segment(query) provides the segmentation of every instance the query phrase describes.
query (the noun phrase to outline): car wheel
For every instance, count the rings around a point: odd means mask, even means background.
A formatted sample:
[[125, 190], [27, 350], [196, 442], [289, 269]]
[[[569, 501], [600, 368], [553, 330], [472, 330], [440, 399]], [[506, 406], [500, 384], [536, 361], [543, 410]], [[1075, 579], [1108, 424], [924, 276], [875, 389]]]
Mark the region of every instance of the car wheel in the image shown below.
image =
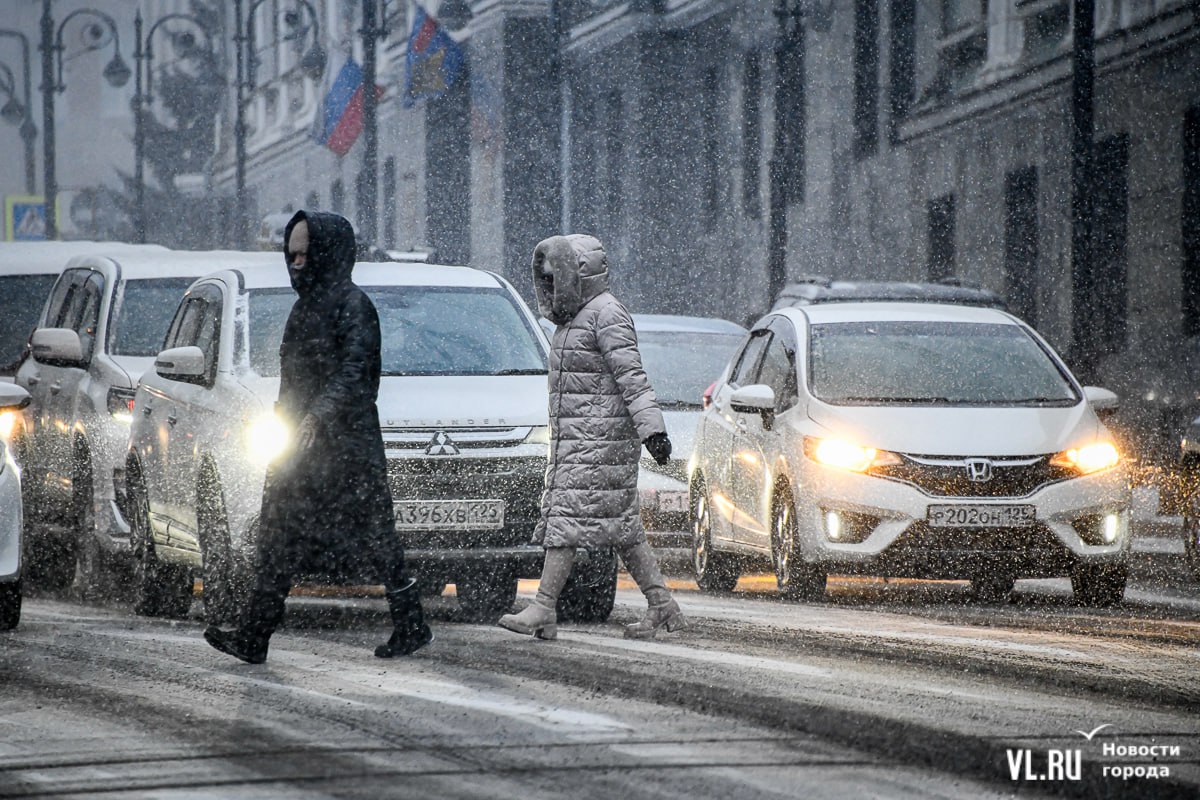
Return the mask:
[[17, 581], [0, 583], [0, 630], [11, 630], [17, 626], [20, 618], [22, 598], [21, 593], [21, 582]]
[[1184, 553], [1185, 563], [1195, 577], [1200, 580], [1200, 491], [1193, 491], [1189, 496], [1184, 505], [1183, 529], [1184, 541]]
[[466, 617], [474, 621], [487, 621], [494, 622], [501, 615], [509, 612], [515, 602], [518, 579], [510, 568], [497, 566], [493, 571], [486, 573], [473, 573], [463, 576], [456, 580], [456, 591], [459, 603]]
[[993, 570], [986, 573], [982, 573], [972, 578], [970, 584], [970, 597], [973, 601], [990, 604], [998, 604], [1007, 603], [1016, 581], [1015, 575], [1000, 570]]
[[607, 620], [614, 606], [617, 580], [617, 558], [612, 550], [592, 551], [587, 563], [576, 565], [560, 593], [557, 604], [557, 617], [560, 622], [571, 622], [597, 623]]
[[221, 487], [214, 468], [209, 467], [202, 470], [197, 490], [197, 525], [202, 559], [203, 581], [203, 598], [205, 621], [210, 625], [234, 625], [238, 623], [247, 585], [244, 574], [238, 567], [238, 560], [232, 550], [228, 521]]
[[139, 479], [130, 472], [128, 486], [133, 564], [133, 578], [134, 612], [142, 616], [163, 617], [185, 617], [190, 607], [193, 591], [193, 579], [190, 570], [174, 565], [164, 564], [157, 558], [152, 538], [149, 520], [148, 500]]
[[731, 592], [739, 581], [740, 573], [739, 564], [735, 556], [713, 550], [711, 530], [712, 526], [711, 512], [706, 486], [700, 481], [695, 490], [691, 511], [692, 537], [692, 568], [698, 584], [702, 590], [710, 592]]
[[1122, 601], [1127, 581], [1127, 568], [1123, 565], [1102, 565], [1082, 564], [1076, 566], [1071, 575], [1071, 581], [1074, 598], [1078, 604], [1093, 607], [1105, 607], [1117, 604]]
[[779, 590], [783, 598], [791, 600], [810, 600], [822, 598], [826, 589], [827, 573], [815, 565], [805, 563], [802, 558], [798, 540], [798, 533], [794, 513], [794, 504], [790, 490], [784, 489], [779, 492], [773, 505], [771, 537], [772, 560]]

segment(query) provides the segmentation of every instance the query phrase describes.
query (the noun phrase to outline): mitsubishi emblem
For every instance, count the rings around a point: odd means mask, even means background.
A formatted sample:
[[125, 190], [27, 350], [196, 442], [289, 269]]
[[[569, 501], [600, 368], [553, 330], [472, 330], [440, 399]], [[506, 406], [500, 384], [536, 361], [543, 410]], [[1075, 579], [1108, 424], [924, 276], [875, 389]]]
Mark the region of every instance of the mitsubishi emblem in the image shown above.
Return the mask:
[[981, 458], [969, 458], [965, 460], [965, 466], [969, 480], [973, 482], [986, 482], [991, 480], [993, 476], [993, 464], [989, 459]]
[[434, 434], [425, 450], [425, 455], [458, 455], [460, 451], [455, 445], [447, 433], [443, 431], [439, 431]]

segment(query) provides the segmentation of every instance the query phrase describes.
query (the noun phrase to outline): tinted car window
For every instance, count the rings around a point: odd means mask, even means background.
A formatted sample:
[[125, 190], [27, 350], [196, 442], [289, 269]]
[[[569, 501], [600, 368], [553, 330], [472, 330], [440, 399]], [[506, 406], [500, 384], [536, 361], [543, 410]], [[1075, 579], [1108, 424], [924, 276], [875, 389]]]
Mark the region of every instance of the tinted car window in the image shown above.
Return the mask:
[[750, 338], [738, 358], [737, 364], [731, 374], [730, 383], [736, 386], [749, 385], [753, 383], [757, 374], [757, 367], [769, 336], [767, 330], [760, 330], [752, 333]]
[[874, 322], [819, 324], [811, 327], [809, 379], [814, 396], [834, 404], [1005, 405], [1072, 405], [1080, 400], [1072, 385], [1049, 355], [1024, 329], [1013, 325], [967, 323], [878, 321]]
[[637, 335], [644, 369], [649, 377], [660, 405], [700, 407], [702, 394], [709, 385], [720, 376], [744, 336], [739, 334], [726, 334], [651, 331]]
[[[532, 329], [509, 294], [500, 288], [388, 286], [364, 287], [379, 312], [382, 337], [382, 374], [402, 376], [530, 374], [546, 372], [545, 356]], [[296, 296], [290, 290], [263, 290], [251, 292], [249, 333], [250, 363], [259, 374], [271, 376], [279, 374], [279, 347], [285, 323]]]
[[776, 400], [775, 407], [776, 411], [783, 411], [794, 405], [797, 400], [796, 372], [792, 356], [786, 349], [780, 336], [773, 334], [764, 356], [757, 382], [770, 386], [774, 392]]
[[154, 356], [162, 349], [167, 331], [180, 298], [193, 281], [187, 278], [132, 280], [125, 283], [123, 297], [111, 322], [110, 343], [110, 352], [115, 355], [140, 356]]
[[0, 277], [0, 374], [12, 374], [23, 353], [30, 334], [37, 324], [39, 315], [57, 276], [53, 275], [10, 275]]

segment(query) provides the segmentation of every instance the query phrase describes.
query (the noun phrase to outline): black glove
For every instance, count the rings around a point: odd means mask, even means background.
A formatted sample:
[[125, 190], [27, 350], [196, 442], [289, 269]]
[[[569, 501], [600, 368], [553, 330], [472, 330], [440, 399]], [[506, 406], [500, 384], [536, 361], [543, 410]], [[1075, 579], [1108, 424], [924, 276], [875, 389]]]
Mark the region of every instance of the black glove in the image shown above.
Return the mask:
[[672, 449], [671, 443], [666, 433], [655, 433], [643, 441], [644, 445], [657, 464], [664, 465], [668, 464]]

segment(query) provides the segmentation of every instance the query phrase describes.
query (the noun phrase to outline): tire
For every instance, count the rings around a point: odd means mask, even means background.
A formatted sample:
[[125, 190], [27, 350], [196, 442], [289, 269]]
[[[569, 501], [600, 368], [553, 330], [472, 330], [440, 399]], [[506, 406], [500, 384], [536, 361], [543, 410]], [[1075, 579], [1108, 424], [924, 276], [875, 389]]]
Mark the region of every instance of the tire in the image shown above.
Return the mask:
[[17, 626], [20, 619], [22, 598], [21, 591], [21, 581], [0, 583], [0, 630], [11, 630]]
[[693, 493], [694, 499], [690, 511], [692, 530], [692, 569], [699, 587], [702, 591], [728, 593], [734, 589], [740, 577], [740, 567], [737, 558], [729, 554], [717, 552], [713, 549], [711, 531], [711, 512], [707, 490], [704, 481], [699, 481]]
[[236, 626], [240, 620], [240, 613], [248, 594], [248, 584], [244, 570], [239, 568], [240, 561], [232, 549], [227, 515], [220, 482], [213, 467], [205, 467], [201, 472], [197, 488], [197, 527], [202, 560], [204, 617], [207, 625]]
[[1184, 560], [1193, 577], [1200, 581], [1200, 490], [1191, 492], [1184, 504], [1184, 513], [1182, 530], [1184, 539]]
[[456, 591], [459, 603], [466, 617], [472, 621], [495, 622], [501, 615], [510, 612], [516, 598], [518, 580], [512, 570], [506, 567], [497, 566], [493, 571], [486, 573], [474, 573], [462, 576], [456, 582]]
[[576, 565], [561, 592], [557, 604], [557, 620], [562, 622], [600, 623], [608, 619], [614, 606], [617, 581], [617, 559], [614, 551], [610, 550], [590, 552], [587, 563]]
[[144, 489], [140, 483], [140, 475], [132, 470], [127, 471], [133, 563], [132, 589], [135, 613], [142, 616], [183, 618], [190, 609], [193, 591], [193, 578], [189, 569], [160, 562], [156, 555], [150, 529], [148, 503]]
[[1107, 607], [1115, 605], [1122, 601], [1127, 582], [1128, 573], [1125, 565], [1093, 565], [1085, 564], [1076, 566], [1071, 575], [1071, 582], [1075, 600], [1080, 605], [1092, 607]]
[[818, 566], [805, 563], [802, 558], [794, 514], [794, 504], [790, 490], [785, 487], [778, 492], [772, 508], [771, 542], [772, 560], [778, 587], [782, 597], [789, 600], [815, 600], [823, 597], [826, 589], [827, 573]]
[[1012, 574], [1001, 571], [992, 571], [972, 577], [969, 594], [971, 599], [976, 602], [988, 604], [1004, 604], [1008, 602], [1012, 591], [1015, 585], [1016, 579]]

